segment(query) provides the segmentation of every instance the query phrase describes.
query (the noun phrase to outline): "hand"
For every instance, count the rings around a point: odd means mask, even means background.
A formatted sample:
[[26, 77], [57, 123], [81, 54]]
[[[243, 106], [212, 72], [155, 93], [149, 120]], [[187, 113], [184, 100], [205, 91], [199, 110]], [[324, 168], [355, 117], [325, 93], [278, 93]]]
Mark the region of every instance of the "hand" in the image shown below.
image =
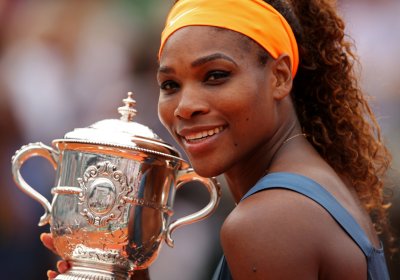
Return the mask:
[[[56, 254], [58, 254], [54, 246], [53, 239], [50, 233], [42, 233], [40, 237], [40, 239], [46, 248], [47, 248]], [[70, 266], [67, 261], [62, 260], [57, 262], [57, 269], [59, 273], [65, 273], [70, 267]], [[49, 280], [54, 279], [58, 274], [56, 271], [48, 270], [47, 275]]]

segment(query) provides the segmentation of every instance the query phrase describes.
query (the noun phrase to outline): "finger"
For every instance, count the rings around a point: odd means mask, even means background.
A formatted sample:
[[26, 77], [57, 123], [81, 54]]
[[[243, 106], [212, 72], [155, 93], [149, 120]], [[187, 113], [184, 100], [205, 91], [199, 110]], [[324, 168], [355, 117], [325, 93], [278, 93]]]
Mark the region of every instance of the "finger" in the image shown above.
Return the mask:
[[58, 274], [54, 271], [50, 270], [47, 271], [47, 276], [49, 280], [51, 280], [55, 278]]
[[62, 261], [58, 261], [57, 264], [57, 268], [60, 273], [65, 273], [70, 267], [69, 263], [66, 261], [60, 260]]
[[52, 251], [57, 254], [57, 252], [54, 246], [53, 239], [50, 233], [43, 233], [40, 235], [40, 239], [46, 248], [50, 249]]

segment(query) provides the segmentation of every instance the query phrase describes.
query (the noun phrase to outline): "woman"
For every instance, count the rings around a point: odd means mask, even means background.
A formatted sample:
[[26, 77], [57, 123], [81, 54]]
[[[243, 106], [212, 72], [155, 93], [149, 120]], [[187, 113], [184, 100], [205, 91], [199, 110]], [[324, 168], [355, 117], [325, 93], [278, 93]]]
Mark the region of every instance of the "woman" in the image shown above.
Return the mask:
[[197, 174], [208, 177], [224, 174], [237, 206], [227, 218], [221, 230], [221, 240], [224, 256], [215, 274], [216, 279], [389, 279], [382, 247], [369, 214], [375, 216], [380, 229], [386, 229], [386, 214], [382, 196], [383, 178], [390, 162], [390, 156], [381, 140], [379, 126], [357, 83], [353, 70], [355, 60], [350, 44], [344, 41], [344, 25], [329, 0], [270, 0], [181, 0], [176, 2], [170, 13], [162, 36], [159, 57], [160, 66], [157, 77], [160, 85], [159, 118], [186, 152]]

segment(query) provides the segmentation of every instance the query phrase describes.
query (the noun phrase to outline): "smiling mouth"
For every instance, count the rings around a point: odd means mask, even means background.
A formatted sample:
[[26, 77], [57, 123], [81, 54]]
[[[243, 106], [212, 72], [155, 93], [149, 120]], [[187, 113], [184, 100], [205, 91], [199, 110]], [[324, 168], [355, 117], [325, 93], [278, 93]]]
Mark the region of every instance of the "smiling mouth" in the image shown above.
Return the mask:
[[187, 142], [191, 143], [198, 142], [215, 135], [218, 134], [224, 130], [224, 127], [222, 126], [212, 129], [203, 131], [190, 134], [183, 137]]

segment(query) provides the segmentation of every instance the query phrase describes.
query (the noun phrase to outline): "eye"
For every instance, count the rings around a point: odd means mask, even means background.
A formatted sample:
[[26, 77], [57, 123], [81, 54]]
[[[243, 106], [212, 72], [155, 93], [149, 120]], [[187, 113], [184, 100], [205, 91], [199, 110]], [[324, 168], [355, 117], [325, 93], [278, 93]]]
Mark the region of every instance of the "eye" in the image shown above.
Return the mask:
[[160, 86], [161, 91], [165, 92], [166, 93], [171, 93], [176, 92], [179, 88], [179, 84], [171, 80], [168, 80], [161, 83]]
[[222, 70], [214, 70], [207, 73], [205, 78], [204, 81], [205, 83], [214, 84], [218, 84], [223, 82], [230, 76], [231, 72]]

